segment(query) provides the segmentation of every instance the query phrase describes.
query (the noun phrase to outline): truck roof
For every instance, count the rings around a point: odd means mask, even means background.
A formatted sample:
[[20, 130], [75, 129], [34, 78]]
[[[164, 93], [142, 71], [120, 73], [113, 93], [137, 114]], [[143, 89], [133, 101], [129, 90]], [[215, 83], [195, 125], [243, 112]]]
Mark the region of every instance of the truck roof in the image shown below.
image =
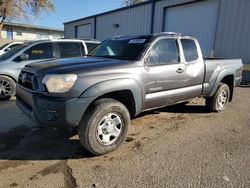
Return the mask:
[[129, 39], [138, 38], [136, 39], [144, 38], [148, 39], [157, 37], [162, 36], [177, 37], [193, 37], [189, 35], [183, 35], [182, 33], [172, 32], [161, 32], [159, 33], [152, 34], [146, 35], [140, 35], [136, 36], [130, 35], [123, 35], [115, 36], [108, 39], [112, 39], [116, 40], [115, 39], [119, 40], [120, 38], [120, 40], [125, 39]]

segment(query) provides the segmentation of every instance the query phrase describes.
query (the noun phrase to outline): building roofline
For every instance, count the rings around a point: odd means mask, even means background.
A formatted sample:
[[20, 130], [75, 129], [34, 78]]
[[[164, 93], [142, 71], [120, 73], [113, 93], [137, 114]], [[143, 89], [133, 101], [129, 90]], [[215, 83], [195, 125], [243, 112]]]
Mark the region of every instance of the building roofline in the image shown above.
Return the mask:
[[7, 26], [19, 27], [28, 28], [37, 29], [50, 31], [63, 32], [65, 31], [63, 29], [59, 29], [55, 28], [47, 27], [40, 26], [27, 24], [20, 23], [8, 22], [4, 22], [4, 25]]
[[75, 20], [70, 21], [62, 23], [65, 24], [63, 25], [76, 22], [86, 20], [86, 19], [90, 19], [95, 17], [104, 15], [113, 13], [118, 12], [120, 11], [129, 9], [145, 5], [153, 3], [155, 1], [155, 2], [158, 1], [162, 1], [160, 0], [147, 0], [149, 1], [144, 2], [129, 6], [116, 9], [108, 11], [101, 13], [86, 17]]
[[33, 43], [40, 42], [82, 42], [91, 43], [89, 42], [99, 44], [100, 42], [95, 40], [91, 40], [77, 39], [71, 39], [59, 38], [57, 39], [38, 39], [30, 41], [26, 41], [29, 42]]

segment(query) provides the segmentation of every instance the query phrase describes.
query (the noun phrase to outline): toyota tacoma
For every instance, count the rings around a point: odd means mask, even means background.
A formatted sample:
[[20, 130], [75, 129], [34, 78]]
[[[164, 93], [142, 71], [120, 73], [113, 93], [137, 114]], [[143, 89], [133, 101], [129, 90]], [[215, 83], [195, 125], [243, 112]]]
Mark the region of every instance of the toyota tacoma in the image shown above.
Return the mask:
[[242, 64], [241, 59], [203, 59], [202, 52], [198, 42], [194, 37], [175, 33], [159, 33], [154, 35], [138, 36], [123, 36], [115, 37], [105, 40], [85, 57], [79, 58], [71, 58], [40, 62], [27, 65], [20, 73], [17, 86], [17, 106], [34, 122], [39, 125], [54, 126], [64, 126], [77, 127], [80, 141], [84, 148], [96, 155], [101, 155], [113, 151], [119, 147], [125, 139], [127, 135], [131, 117], [136, 116], [144, 111], [175, 104], [197, 97], [202, 97], [206, 99], [206, 106], [211, 111], [218, 112], [224, 110], [228, 102], [232, 102], [234, 89], [241, 82]]

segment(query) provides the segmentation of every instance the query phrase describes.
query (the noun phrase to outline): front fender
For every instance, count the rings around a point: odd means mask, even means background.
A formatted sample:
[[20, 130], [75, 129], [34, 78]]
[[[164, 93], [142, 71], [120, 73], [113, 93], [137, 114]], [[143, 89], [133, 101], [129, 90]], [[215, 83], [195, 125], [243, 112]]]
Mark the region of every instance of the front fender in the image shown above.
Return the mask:
[[90, 87], [85, 91], [82, 93], [80, 97], [83, 98], [97, 98], [101, 96], [109, 93], [118, 91], [127, 90], [131, 91], [132, 94], [134, 98], [136, 111], [136, 114], [139, 114], [141, 112], [142, 106], [142, 94], [141, 92], [142, 90], [135, 80], [123, 78], [124, 79], [119, 79], [104, 81], [96, 84]]
[[232, 68], [228, 68], [223, 70], [222, 70], [217, 77], [214, 83], [211, 91], [208, 96], [210, 97], [214, 95], [216, 92], [219, 86], [219, 85], [223, 79], [227, 76], [232, 75], [233, 75], [235, 80], [236, 74], [236, 73], [234, 69]]

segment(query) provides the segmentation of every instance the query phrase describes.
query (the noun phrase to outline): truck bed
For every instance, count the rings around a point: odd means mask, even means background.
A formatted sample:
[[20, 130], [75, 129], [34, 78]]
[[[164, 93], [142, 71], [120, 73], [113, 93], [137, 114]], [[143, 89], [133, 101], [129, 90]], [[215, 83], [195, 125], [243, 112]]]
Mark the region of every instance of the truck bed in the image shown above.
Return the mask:
[[208, 95], [211, 91], [213, 87], [216, 82], [217, 78], [224, 72], [226, 72], [231, 75], [234, 76], [235, 83], [235, 87], [236, 86], [240, 84], [242, 70], [243, 66], [242, 61], [241, 59], [218, 59], [206, 58], [204, 59], [205, 67], [204, 86], [203, 96], [204, 95]]

